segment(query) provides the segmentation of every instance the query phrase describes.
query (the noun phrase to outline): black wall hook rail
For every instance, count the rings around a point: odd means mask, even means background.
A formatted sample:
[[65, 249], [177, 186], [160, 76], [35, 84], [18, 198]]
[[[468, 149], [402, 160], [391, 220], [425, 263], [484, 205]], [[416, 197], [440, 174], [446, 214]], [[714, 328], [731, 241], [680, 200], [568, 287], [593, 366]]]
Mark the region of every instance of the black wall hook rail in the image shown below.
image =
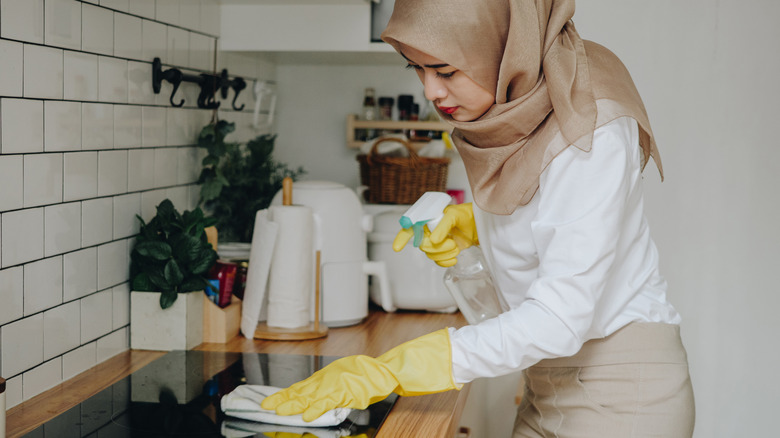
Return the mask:
[[171, 68], [163, 71], [160, 58], [153, 58], [152, 82], [154, 94], [159, 94], [163, 80], [170, 82], [173, 86], [170, 98], [171, 106], [180, 107], [185, 103], [184, 98], [179, 103], [174, 102], [174, 97], [182, 82], [191, 82], [200, 86], [200, 91], [197, 102], [198, 108], [209, 109], [215, 109], [220, 106], [220, 102], [215, 100], [216, 92], [220, 91], [222, 98], [227, 98], [229, 89], [233, 89], [235, 94], [232, 103], [232, 108], [237, 111], [242, 111], [245, 105], [236, 108], [236, 101], [239, 94], [246, 86], [246, 82], [239, 77], [229, 80], [227, 69], [223, 69], [220, 76], [204, 73], [197, 75], [184, 74], [179, 69]]

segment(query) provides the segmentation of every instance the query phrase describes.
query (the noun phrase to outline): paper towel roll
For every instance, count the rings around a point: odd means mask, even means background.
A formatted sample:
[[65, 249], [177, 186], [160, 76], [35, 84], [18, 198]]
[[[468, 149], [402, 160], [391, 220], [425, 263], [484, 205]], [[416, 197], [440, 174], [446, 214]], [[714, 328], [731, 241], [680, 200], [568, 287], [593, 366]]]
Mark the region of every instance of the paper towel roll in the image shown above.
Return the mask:
[[257, 212], [254, 226], [246, 284], [244, 294], [244, 300], [242, 308], [241, 331], [246, 338], [253, 339], [267, 290], [269, 273], [278, 232], [278, 225], [270, 220], [268, 210], [264, 209]]
[[313, 211], [309, 206], [290, 205], [288, 206], [273, 206], [269, 209], [271, 220], [279, 226], [270, 272], [268, 290], [268, 312], [267, 323], [268, 327], [293, 328], [307, 326], [310, 322], [310, 309], [313, 293], [313, 242], [314, 226]]

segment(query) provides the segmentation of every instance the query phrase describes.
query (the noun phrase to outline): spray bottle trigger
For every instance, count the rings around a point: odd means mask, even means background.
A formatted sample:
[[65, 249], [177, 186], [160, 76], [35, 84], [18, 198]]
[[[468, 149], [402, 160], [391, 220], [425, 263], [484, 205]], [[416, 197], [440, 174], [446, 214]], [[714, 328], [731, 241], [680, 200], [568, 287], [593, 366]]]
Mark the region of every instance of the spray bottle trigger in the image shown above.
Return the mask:
[[421, 222], [413, 223], [412, 228], [414, 233], [414, 237], [413, 246], [415, 247], [419, 247], [421, 243], [424, 236], [424, 227], [427, 221], [419, 221]]

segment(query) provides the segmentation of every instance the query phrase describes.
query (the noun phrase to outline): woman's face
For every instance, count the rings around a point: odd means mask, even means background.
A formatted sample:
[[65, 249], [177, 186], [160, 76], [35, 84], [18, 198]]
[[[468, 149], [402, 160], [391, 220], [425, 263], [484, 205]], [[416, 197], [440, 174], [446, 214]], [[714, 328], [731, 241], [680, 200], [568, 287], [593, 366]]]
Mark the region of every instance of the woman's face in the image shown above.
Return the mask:
[[416, 71], [424, 87], [425, 97], [432, 102], [443, 112], [450, 115], [455, 121], [473, 121], [482, 116], [495, 102], [495, 96], [474, 81], [461, 71], [434, 57], [399, 42], [401, 53], [408, 62], [408, 66]]

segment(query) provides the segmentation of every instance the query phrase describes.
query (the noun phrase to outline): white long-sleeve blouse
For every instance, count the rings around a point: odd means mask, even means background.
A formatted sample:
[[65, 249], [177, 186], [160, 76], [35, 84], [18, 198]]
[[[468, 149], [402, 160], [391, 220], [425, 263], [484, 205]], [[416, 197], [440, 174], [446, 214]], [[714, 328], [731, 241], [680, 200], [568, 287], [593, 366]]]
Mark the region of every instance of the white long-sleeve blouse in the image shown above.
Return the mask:
[[659, 272], [657, 248], [651, 238], [643, 207], [641, 155], [636, 121], [623, 116], [595, 130], [591, 152], [585, 152], [575, 147], [566, 148], [541, 175], [539, 189], [530, 203], [520, 207], [511, 215], [493, 215], [473, 206], [481, 247], [499, 289], [512, 310], [477, 325], [450, 330], [452, 350], [453, 374], [457, 383], [465, 383], [479, 377], [493, 377], [524, 369], [543, 359], [570, 356], [576, 353], [586, 341], [607, 336], [631, 322], [661, 322], [678, 324], [681, 318], [666, 298], [667, 284]]

